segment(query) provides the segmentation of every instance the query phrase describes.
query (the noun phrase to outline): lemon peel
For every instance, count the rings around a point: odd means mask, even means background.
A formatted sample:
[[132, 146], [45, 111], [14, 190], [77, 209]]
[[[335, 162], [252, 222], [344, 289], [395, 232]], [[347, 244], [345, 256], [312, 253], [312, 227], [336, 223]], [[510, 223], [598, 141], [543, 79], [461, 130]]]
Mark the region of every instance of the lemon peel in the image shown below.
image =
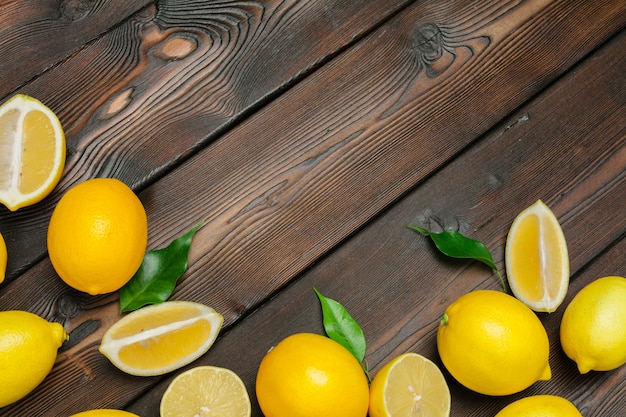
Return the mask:
[[538, 381], [551, 379], [551, 372], [549, 364], [549, 341], [545, 328], [532, 310], [515, 298], [503, 292], [490, 290], [477, 290], [463, 295], [449, 305], [445, 311], [438, 328], [437, 337], [437, 348], [444, 365], [456, 380], [471, 390], [487, 395], [507, 395], [519, 392]]
[[560, 339], [562, 347], [567, 356], [576, 362], [579, 372], [584, 375], [590, 371], [607, 371], [615, 369], [626, 363], [626, 278], [618, 276], [608, 276], [597, 279], [586, 286], [577, 293], [566, 308], [562, 318], [560, 329]]
[[38, 386], [50, 372], [56, 359], [58, 349], [68, 337], [62, 325], [58, 323], [50, 322], [33, 313], [17, 310], [0, 312], [0, 375], [0, 408], [18, 401], [23, 398]]
[[348, 350], [335, 341], [327, 337], [310, 333], [297, 333], [285, 338], [266, 354], [259, 365], [256, 381], [256, 393], [261, 410], [266, 417], [365, 417], [368, 411], [369, 397], [368, 381], [360, 364]]

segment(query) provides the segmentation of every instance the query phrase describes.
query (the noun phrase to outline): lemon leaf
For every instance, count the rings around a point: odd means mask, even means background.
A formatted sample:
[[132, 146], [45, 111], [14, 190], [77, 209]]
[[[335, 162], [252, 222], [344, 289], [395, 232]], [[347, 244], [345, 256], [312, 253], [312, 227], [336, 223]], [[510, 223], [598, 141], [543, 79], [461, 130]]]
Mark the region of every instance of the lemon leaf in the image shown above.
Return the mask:
[[145, 254], [143, 261], [137, 272], [120, 290], [120, 312], [129, 312], [150, 304], [157, 304], [165, 301], [171, 296], [179, 278], [187, 270], [188, 253], [194, 233], [204, 224], [200, 223], [187, 233], [172, 241], [169, 246], [161, 249], [149, 251]]
[[506, 291], [506, 284], [496, 265], [488, 248], [479, 241], [469, 238], [458, 232], [448, 230], [441, 232], [432, 232], [424, 228], [409, 224], [407, 227], [431, 238], [437, 248], [444, 254], [450, 257], [464, 259], [472, 259], [480, 262], [488, 266], [496, 272], [501, 282], [502, 288]]
[[337, 342], [347, 349], [361, 363], [364, 359], [366, 348], [366, 344], [364, 334], [361, 328], [354, 318], [350, 315], [343, 305], [336, 301], [322, 295], [315, 287], [314, 290], [320, 300], [323, 316], [323, 324], [328, 337]]

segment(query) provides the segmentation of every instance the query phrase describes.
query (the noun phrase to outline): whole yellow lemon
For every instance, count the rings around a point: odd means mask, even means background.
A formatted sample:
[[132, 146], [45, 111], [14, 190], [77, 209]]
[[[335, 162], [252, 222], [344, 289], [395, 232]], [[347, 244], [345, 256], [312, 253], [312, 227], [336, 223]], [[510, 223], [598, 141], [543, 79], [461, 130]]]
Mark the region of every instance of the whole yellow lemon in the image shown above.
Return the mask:
[[0, 408], [13, 403], [24, 397], [43, 381], [51, 370], [56, 359], [58, 349], [68, 337], [62, 325], [58, 323], [51, 323], [37, 315], [26, 311], [13, 310], [0, 312]]
[[51, 263], [58, 274], [69, 286], [92, 295], [108, 293], [119, 289], [135, 274], [143, 260], [147, 245], [147, 217], [141, 201], [129, 187], [119, 180], [110, 178], [98, 178], [85, 181], [73, 187], [64, 194], [52, 213], [48, 231], [48, 249]]
[[581, 375], [591, 370], [600, 371], [606, 371], [615, 369], [626, 363], [626, 278], [617, 276], [608, 276], [596, 280], [589, 284], [577, 293], [566, 308], [562, 320], [560, 330], [560, 338], [563, 349], [568, 357], [575, 361]]
[[284, 339], [267, 353], [260, 364], [256, 381], [256, 394], [262, 412], [267, 417], [365, 417], [368, 411], [369, 395], [368, 381], [360, 364], [350, 352], [338, 343], [327, 337], [309, 333], [298, 333]]
[[119, 410], [111, 409], [93, 409], [95, 410], [90, 410], [78, 413], [69, 417], [139, 417], [138, 415], [128, 412]]
[[6, 272], [7, 260], [8, 255], [7, 254], [7, 250], [5, 242], [3, 237], [1, 233], [0, 236], [0, 283], [4, 282]]
[[551, 395], [536, 395], [523, 398], [512, 403], [501, 410], [495, 417], [583, 417], [574, 404], [562, 397]]
[[537, 381], [550, 379], [551, 373], [548, 362], [549, 354], [549, 341], [545, 329], [535, 313], [520, 301], [506, 293], [490, 290], [477, 290], [461, 296], [446, 309], [438, 329], [437, 338], [438, 350], [443, 364], [453, 377], [467, 388], [486, 395], [508, 395], [522, 391]]

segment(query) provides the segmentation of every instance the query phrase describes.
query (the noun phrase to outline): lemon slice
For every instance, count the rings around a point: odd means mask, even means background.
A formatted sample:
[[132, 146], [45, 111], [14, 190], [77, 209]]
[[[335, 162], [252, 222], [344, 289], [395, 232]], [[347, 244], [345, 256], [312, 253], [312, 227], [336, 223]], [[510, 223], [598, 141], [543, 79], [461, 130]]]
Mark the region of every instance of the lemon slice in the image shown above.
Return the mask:
[[64, 132], [57, 116], [47, 107], [38, 100], [22, 94], [17, 94], [0, 106], [0, 202], [12, 211], [39, 202], [51, 192], [60, 179], [65, 162], [66, 145]]
[[245, 386], [237, 374], [228, 369], [211, 366], [200, 366], [184, 372], [177, 376], [169, 385], [162, 397], [160, 405], [160, 417], [189, 417], [206, 416], [235, 417], [248, 417], [252, 414], [250, 400]]
[[406, 353], [397, 357], [381, 368], [372, 381], [370, 389], [370, 398], [369, 417], [449, 417], [451, 400], [450, 392], [444, 377], [438, 366], [428, 359], [416, 353]]
[[548, 206], [540, 200], [521, 212], [514, 220], [507, 237], [505, 255], [506, 272], [512, 292], [517, 298], [533, 310], [540, 312], [550, 312], [555, 311], [565, 298], [569, 282], [569, 261], [566, 240], [558, 220]]
[[105, 332], [99, 350], [117, 367], [123, 371], [133, 375], [144, 376], [160, 375], [172, 371], [190, 363], [206, 352], [214, 342], [223, 323], [223, 316], [210, 307], [198, 303], [183, 301], [170, 301], [142, 308], [131, 313], [121, 319]]

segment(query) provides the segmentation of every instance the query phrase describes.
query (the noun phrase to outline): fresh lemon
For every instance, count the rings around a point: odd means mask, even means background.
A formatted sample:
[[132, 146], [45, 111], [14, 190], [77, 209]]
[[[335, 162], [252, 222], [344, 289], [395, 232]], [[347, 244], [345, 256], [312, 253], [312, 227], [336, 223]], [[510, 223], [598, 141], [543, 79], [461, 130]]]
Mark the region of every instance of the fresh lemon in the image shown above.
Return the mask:
[[395, 358], [380, 369], [372, 381], [370, 388], [370, 394], [369, 417], [448, 417], [450, 413], [450, 405], [451, 401], [450, 392], [442, 372], [432, 361], [416, 353], [405, 353]]
[[521, 212], [514, 220], [507, 237], [505, 255], [505, 263], [507, 276], [511, 290], [515, 296], [533, 310], [543, 312], [550, 312], [555, 311], [565, 298], [569, 282], [569, 261], [566, 240], [559, 222], [548, 206], [540, 200]]
[[562, 397], [551, 395], [536, 395], [523, 398], [512, 403], [501, 410], [495, 417], [582, 417], [576, 406], [566, 399]]
[[365, 417], [368, 411], [369, 395], [368, 381], [360, 364], [350, 352], [338, 343], [328, 337], [309, 333], [297, 333], [284, 339], [269, 351], [262, 360], [258, 370], [256, 382], [256, 394], [261, 409], [265, 417]]
[[160, 405], [160, 417], [198, 417], [202, 416], [237, 417], [249, 417], [251, 413], [251, 406], [249, 397], [245, 386], [237, 374], [228, 369], [211, 366], [200, 366], [186, 371], [177, 376], [170, 384], [162, 397]]
[[0, 283], [4, 282], [6, 272], [7, 260], [8, 257], [6, 245], [3, 237], [1, 233], [0, 234]]
[[98, 409], [94, 410], [91, 410], [78, 413], [69, 417], [139, 417], [138, 415], [128, 412], [119, 410], [111, 409]]
[[223, 316], [210, 307], [199, 303], [183, 301], [168, 301], [163, 303], [142, 308], [123, 317], [107, 330], [103, 336], [99, 350], [118, 368], [132, 375], [145, 376], [159, 375], [172, 371], [190, 363], [206, 352], [215, 341], [223, 323]]
[[13, 211], [38, 202], [48, 195], [59, 182], [64, 166], [66, 150], [64, 131], [59, 120], [52, 110], [34, 98], [21, 94], [17, 94], [0, 106], [0, 202]]
[[24, 397], [42, 382], [51, 370], [56, 359], [58, 349], [68, 337], [62, 325], [58, 323], [51, 323], [35, 314], [24, 311], [13, 310], [0, 312], [0, 388], [0, 408], [13, 403]]
[[135, 274], [143, 260], [147, 245], [147, 217], [142, 203], [131, 189], [120, 180], [109, 178], [98, 178], [85, 181], [73, 187], [64, 194], [52, 213], [48, 231], [48, 249], [51, 263], [58, 274], [69, 286], [92, 295], [108, 293], [119, 289]]
[[561, 322], [560, 333], [561, 344], [567, 356], [576, 362], [580, 373], [584, 374], [591, 370], [600, 371], [606, 371], [615, 369], [626, 363], [626, 278], [617, 276], [608, 276], [596, 280], [589, 284], [577, 293], [566, 308]]
[[551, 373], [548, 362], [549, 352], [549, 340], [544, 327], [533, 311], [517, 299], [500, 291], [486, 290], [477, 290], [461, 296], [446, 309], [438, 329], [437, 338], [438, 351], [444, 365], [456, 380], [471, 390], [488, 395], [506, 395], [520, 392], [537, 381], [550, 379]]

